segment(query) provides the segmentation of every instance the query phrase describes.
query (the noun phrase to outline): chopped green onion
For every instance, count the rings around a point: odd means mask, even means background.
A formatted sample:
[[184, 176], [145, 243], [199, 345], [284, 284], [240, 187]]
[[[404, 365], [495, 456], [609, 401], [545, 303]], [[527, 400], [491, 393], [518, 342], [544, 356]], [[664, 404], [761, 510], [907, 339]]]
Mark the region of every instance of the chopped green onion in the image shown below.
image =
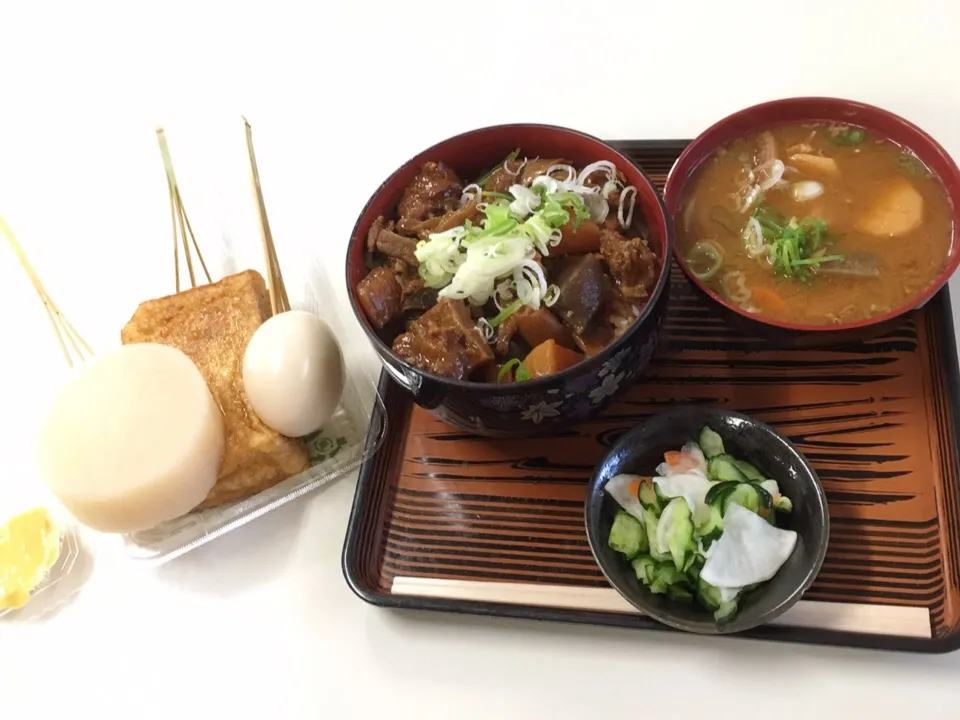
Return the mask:
[[535, 213], [519, 226], [518, 230], [519, 234], [529, 238], [541, 253], [545, 254], [549, 254], [549, 248], [556, 244], [553, 240], [555, 234], [559, 235], [559, 231], [554, 230], [550, 225], [543, 220], [539, 213]]
[[840, 261], [844, 259], [844, 255], [831, 255], [827, 256], [814, 257], [797, 260], [792, 261], [793, 265], [798, 266], [808, 266], [817, 265], [828, 262]]
[[716, 275], [723, 263], [723, 251], [710, 241], [703, 241], [695, 244], [690, 250], [685, 258], [688, 269], [699, 279], [705, 281]]
[[[584, 220], [589, 219], [590, 215], [589, 210], [579, 195], [571, 192], [563, 192], [553, 194], [548, 196], [549, 200], [557, 203], [562, 207], [570, 207], [574, 212], [574, 230], [578, 229], [580, 223]], [[569, 215], [567, 219], [569, 222]]]
[[778, 233], [782, 231], [786, 223], [781, 216], [765, 206], [761, 205], [754, 211], [754, 216], [763, 227]]
[[446, 273], [431, 273], [425, 264], [418, 267], [418, 274], [424, 281], [427, 287], [434, 289], [439, 288], [447, 284], [452, 277], [452, 274]]
[[495, 224], [487, 223], [487, 227], [483, 230], [472, 234], [467, 238], [467, 243], [472, 244], [480, 240], [501, 235], [504, 235], [514, 229], [518, 224], [517, 220], [513, 218], [508, 218]]
[[444, 232], [431, 234], [429, 241], [419, 241], [416, 246], [415, 254], [419, 264], [418, 272], [430, 288], [438, 288], [448, 283], [452, 277], [457, 271], [464, 258], [460, 247], [466, 231], [462, 229], [456, 228]]
[[560, 227], [566, 224], [571, 219], [569, 214], [553, 196], [545, 195], [542, 208], [539, 212], [540, 217], [551, 227]]
[[819, 238], [825, 233], [828, 224], [823, 220], [819, 218], [811, 216], [806, 216], [799, 222], [799, 226], [810, 232], [816, 233]]
[[835, 145], [852, 147], [861, 144], [866, 138], [867, 134], [865, 129], [854, 127], [840, 129], [836, 132], [830, 132], [830, 139]]
[[530, 376], [529, 370], [525, 366], [522, 361], [516, 358], [512, 358], [503, 365], [498, 373], [497, 382], [504, 382], [511, 372], [515, 369], [514, 376], [514, 381], [521, 382], [529, 380]]
[[[562, 240], [562, 227], [573, 221], [576, 227], [591, 214], [576, 185], [571, 190], [555, 179], [551, 179], [530, 189], [513, 187], [510, 194], [482, 190], [484, 218], [481, 222], [466, 220], [463, 225], [440, 233], [431, 233], [426, 241], [418, 243], [416, 252], [422, 278], [433, 288], [438, 288], [441, 298], [468, 299], [477, 307], [486, 303], [495, 292], [498, 282], [506, 281], [515, 285], [515, 297], [534, 308], [557, 300], [559, 288], [547, 286], [542, 269], [531, 261], [538, 255], [545, 256]], [[510, 316], [506, 313], [495, 318], [497, 326]], [[513, 162], [519, 153], [518, 149], [504, 163]]]
[[496, 334], [494, 329], [486, 319], [481, 317], [478, 321], [476, 328], [481, 334], [485, 342], [489, 343], [492, 342]]
[[493, 203], [487, 205], [484, 211], [486, 221], [483, 227], [488, 228], [491, 226], [499, 224], [511, 218], [509, 210], [509, 204], [505, 203]]
[[522, 306], [522, 300], [516, 299], [504, 308], [495, 316], [489, 321], [491, 327], [496, 328], [504, 322]]
[[786, 221], [772, 209], [766, 206], [759, 206], [754, 212], [753, 217], [760, 223], [763, 236], [768, 248], [767, 256], [770, 260], [776, 274], [804, 280], [810, 279], [809, 269], [826, 262], [832, 262], [843, 259], [843, 255], [817, 256], [816, 253], [823, 253], [827, 239], [827, 223], [819, 218], [808, 216], [799, 221], [794, 218]]
[[558, 204], [553, 207], [545, 208], [541, 214], [542, 219], [552, 227], [561, 227], [567, 223], [570, 219], [569, 213], [561, 208]]
[[487, 182], [498, 167], [501, 167], [510, 162], [514, 161], [520, 155], [520, 148], [517, 148], [507, 156], [507, 158], [501, 163], [493, 167], [478, 180], [476, 184], [481, 187]]
[[549, 307], [553, 306], [560, 296], [560, 290], [559, 285], [553, 284], [548, 285], [546, 294], [543, 296], [542, 301], [543, 305]]

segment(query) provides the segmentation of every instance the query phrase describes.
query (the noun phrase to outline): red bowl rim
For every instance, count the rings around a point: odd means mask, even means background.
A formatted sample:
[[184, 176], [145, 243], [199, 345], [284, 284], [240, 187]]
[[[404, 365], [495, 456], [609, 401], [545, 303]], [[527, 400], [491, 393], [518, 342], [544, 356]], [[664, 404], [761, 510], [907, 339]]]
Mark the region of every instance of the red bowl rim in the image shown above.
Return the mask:
[[[696, 173], [699, 168], [721, 146], [715, 143], [714, 135], [723, 131], [728, 125], [766, 110], [815, 104], [829, 106], [838, 111], [854, 109], [882, 117], [916, 135], [919, 140], [919, 147], [913, 146], [906, 148], [919, 157], [921, 148], [924, 155], [938, 155], [954, 177], [954, 182], [960, 185], [960, 169], [946, 150], [931, 136], [915, 124], [896, 114], [878, 107], [857, 101], [825, 96], [801, 96], [775, 100], [753, 105], [731, 114], [714, 123], [688, 144], [669, 171], [664, 190], [664, 202], [669, 205], [671, 196], [678, 203], [685, 185]], [[674, 258], [689, 280], [714, 301], [740, 316], [754, 322], [787, 330], [823, 333], [837, 333], [877, 325], [920, 308], [945, 286], [960, 264], [960, 252], [956, 252], [928, 289], [904, 305], [889, 312], [859, 321], [839, 324], [817, 325], [787, 322], [751, 314], [730, 303], [699, 279], [690, 271], [681, 255], [680, 248], [674, 245]], [[952, 244], [956, 239], [959, 230], [956, 216], [957, 210], [941, 176], [934, 172], [934, 176], [941, 185], [953, 209], [954, 218]], [[685, 162], [691, 162], [690, 170], [683, 179], [674, 171]], [[669, 219], [673, 224], [680, 207], [668, 208]], [[775, 121], [759, 124], [757, 130], [777, 124]], [[813, 112], [809, 120], [830, 120], [830, 117], [816, 117]]]
[[[600, 363], [626, 344], [649, 316], [669, 282], [671, 258], [674, 254], [673, 241], [673, 225], [667, 213], [663, 198], [648, 175], [638, 164], [608, 143], [590, 134], [561, 126], [539, 123], [508, 123], [481, 127], [453, 135], [437, 142], [406, 160], [379, 185], [361, 209], [351, 233], [345, 260], [345, 271], [348, 297], [355, 316], [370, 340], [397, 363], [415, 373], [450, 386], [467, 389], [496, 388], [498, 392], [508, 391], [512, 394], [534, 390], [553, 382], [574, 376], [587, 367]], [[537, 129], [580, 137], [604, 146], [621, 161], [635, 170], [644, 182], [659, 212], [664, 232], [660, 274], [645, 306], [630, 328], [596, 355], [585, 358], [569, 368], [553, 374], [528, 380], [505, 383], [490, 383], [442, 377], [416, 367], [399, 358], [392, 350], [369, 326], [359, 305], [351, 283], [350, 254], [354, 242], [362, 242], [361, 223], [370, 205], [402, 171], [413, 163], [428, 157], [440, 147], [453, 141], [496, 130], [520, 128]]]

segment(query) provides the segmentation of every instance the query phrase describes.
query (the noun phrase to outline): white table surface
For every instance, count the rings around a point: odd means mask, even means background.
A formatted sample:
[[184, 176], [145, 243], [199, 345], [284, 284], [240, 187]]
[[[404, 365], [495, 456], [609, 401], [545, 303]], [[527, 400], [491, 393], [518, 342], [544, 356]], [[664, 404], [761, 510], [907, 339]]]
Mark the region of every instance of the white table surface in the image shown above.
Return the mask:
[[[947, 2], [622, 2], [335, 3], [312, 16], [278, 2], [221, 6], [200, 2], [4, 6], [0, 65], [0, 211], [10, 221], [52, 295], [96, 349], [110, 347], [139, 300], [171, 291], [169, 209], [153, 126], [165, 123], [192, 222], [210, 263], [221, 273], [227, 248], [242, 266], [262, 267], [244, 163], [241, 111], [252, 121], [272, 225], [294, 300], [306, 260], [319, 259], [326, 267], [335, 304], [348, 313], [340, 274], [345, 241], [363, 203], [384, 176], [421, 148], [453, 133], [491, 123], [528, 120], [567, 125], [607, 138], [688, 138], [732, 110], [766, 99], [805, 94], [837, 95], [877, 104], [914, 120], [960, 157], [959, 4]], [[96, 568], [80, 594], [54, 617], [28, 624], [0, 622], [0, 717], [199, 718], [570, 718], [675, 715], [678, 708], [715, 717], [957, 717], [960, 655], [929, 657], [420, 613], [397, 613], [369, 607], [351, 593], [340, 574], [340, 554], [355, 482], [352, 477], [155, 571], [136, 568], [122, 558], [116, 538], [86, 537], [96, 553]], [[34, 487], [29, 451], [39, 407], [66, 372], [40, 304], [1, 241], [0, 486], [8, 499]], [[343, 314], [344, 344], [356, 363], [375, 375], [378, 365], [349, 314]]]

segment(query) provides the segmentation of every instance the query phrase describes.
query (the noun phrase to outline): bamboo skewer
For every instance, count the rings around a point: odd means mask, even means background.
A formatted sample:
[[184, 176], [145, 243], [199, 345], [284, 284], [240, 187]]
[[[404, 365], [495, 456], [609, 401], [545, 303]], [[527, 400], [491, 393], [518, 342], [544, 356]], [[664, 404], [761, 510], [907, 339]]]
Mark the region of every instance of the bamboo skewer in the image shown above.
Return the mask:
[[[175, 284], [176, 292], [179, 292], [180, 288], [179, 255], [178, 237], [176, 231], [177, 224], [176, 215], [176, 205], [173, 193], [170, 193], [171, 224], [174, 230], [173, 237], [173, 249], [175, 276]], [[168, 182], [168, 191], [169, 189], [169, 180]]]
[[250, 180], [253, 191], [260, 224], [262, 242], [268, 278], [268, 287], [273, 314], [290, 310], [290, 303], [284, 283], [268, 218], [262, 191], [253, 143], [251, 124], [243, 117], [250, 170]]
[[[196, 288], [196, 278], [190, 250], [192, 245], [207, 281], [212, 281], [184, 207], [164, 129], [159, 126], [156, 131], [167, 180], [171, 211], [171, 222], [173, 230], [174, 261], [176, 293], [181, 291], [180, 262], [180, 251], [182, 247], [191, 286]], [[283, 279], [268, 218], [259, 177], [250, 124], [244, 117], [251, 182], [258, 214], [272, 314], [290, 310], [290, 303]]]
[[164, 130], [161, 126], [156, 131], [167, 180], [168, 190], [170, 198], [174, 256], [175, 280], [176, 293], [181, 291], [180, 267], [180, 250], [182, 246], [191, 286], [196, 288], [196, 278], [190, 250], [191, 243], [208, 283], [213, 282], [194, 234], [182, 200]]
[[92, 349], [58, 307], [47, 292], [17, 239], [5, 219], [0, 215], [0, 230], [5, 236], [20, 264], [26, 273], [43, 304], [46, 313], [55, 332], [66, 361], [70, 368], [74, 367], [75, 362], [82, 362], [94, 353]]

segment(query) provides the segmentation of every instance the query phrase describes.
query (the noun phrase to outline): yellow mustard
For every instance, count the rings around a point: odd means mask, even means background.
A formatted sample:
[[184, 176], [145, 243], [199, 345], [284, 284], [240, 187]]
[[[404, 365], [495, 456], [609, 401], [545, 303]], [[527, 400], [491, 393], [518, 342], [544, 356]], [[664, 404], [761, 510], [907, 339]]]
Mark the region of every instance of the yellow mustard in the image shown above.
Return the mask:
[[60, 550], [60, 532], [45, 508], [39, 507], [24, 512], [16, 516], [0, 528], [0, 610], [23, 607], [29, 600], [30, 594], [41, 582], [58, 559]]

